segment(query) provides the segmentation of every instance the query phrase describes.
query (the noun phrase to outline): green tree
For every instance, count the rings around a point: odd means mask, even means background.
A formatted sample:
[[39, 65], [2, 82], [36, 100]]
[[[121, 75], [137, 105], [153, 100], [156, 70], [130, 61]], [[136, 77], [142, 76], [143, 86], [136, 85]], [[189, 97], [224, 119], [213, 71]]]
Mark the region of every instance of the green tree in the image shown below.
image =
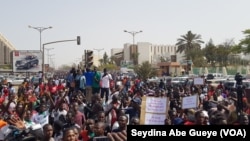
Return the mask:
[[201, 49], [201, 44], [204, 43], [201, 39], [201, 35], [194, 34], [190, 31], [188, 31], [186, 35], [181, 35], [181, 38], [178, 38], [177, 41], [176, 45], [178, 49], [177, 50], [177, 54], [178, 52], [180, 53], [185, 52], [186, 56], [186, 59], [189, 60], [190, 58], [190, 56], [188, 56], [188, 51], [190, 51], [192, 49]]
[[105, 68], [108, 70], [118, 70], [118, 66], [114, 64], [104, 64], [98, 67], [99, 72], [100, 71], [103, 71], [104, 67]]
[[243, 34], [245, 34], [245, 38], [241, 40], [239, 44], [238, 45], [238, 49], [244, 53], [245, 54], [246, 54], [250, 53], [250, 29], [245, 29], [247, 30], [243, 31]]
[[144, 62], [140, 65], [135, 66], [134, 69], [135, 73], [144, 81], [145, 81], [149, 78], [157, 75], [157, 73], [156, 69], [152, 68], [152, 65], [147, 61], [145, 62]]
[[105, 52], [103, 56], [103, 64], [107, 64], [109, 62], [109, 58], [106, 52]]
[[208, 64], [211, 64], [211, 66], [215, 67], [215, 62], [216, 58], [215, 60], [216, 56], [215, 54], [216, 50], [216, 46], [214, 44], [212, 39], [211, 38], [207, 44], [206, 44], [204, 49], [202, 49], [204, 55]]
[[225, 66], [226, 68], [229, 62], [229, 55], [231, 52], [231, 48], [235, 45], [233, 39], [229, 39], [231, 40], [227, 40], [222, 44], [218, 45], [218, 46], [215, 52], [216, 57], [216, 61], [219, 65], [220, 67], [224, 66], [223, 67]]
[[[175, 52], [179, 53], [177, 52], [181, 53], [184, 52], [185, 54], [185, 56], [182, 56], [186, 58], [186, 60], [191, 60], [192, 58], [191, 54], [188, 52], [192, 52], [192, 50], [201, 50], [201, 44], [204, 43], [201, 39], [201, 35], [195, 34], [194, 34], [190, 31], [188, 31], [186, 35], [181, 35], [181, 38], [178, 38], [177, 41], [176, 45], [177, 47], [177, 51]], [[186, 68], [186, 72], [188, 75], [188, 65]]]
[[194, 65], [194, 66], [199, 67], [203, 67], [207, 65], [205, 64], [207, 64], [205, 59], [203, 55], [203, 51], [202, 50], [192, 49], [186, 53], [188, 54], [186, 55], [190, 56], [190, 58], [192, 61]]

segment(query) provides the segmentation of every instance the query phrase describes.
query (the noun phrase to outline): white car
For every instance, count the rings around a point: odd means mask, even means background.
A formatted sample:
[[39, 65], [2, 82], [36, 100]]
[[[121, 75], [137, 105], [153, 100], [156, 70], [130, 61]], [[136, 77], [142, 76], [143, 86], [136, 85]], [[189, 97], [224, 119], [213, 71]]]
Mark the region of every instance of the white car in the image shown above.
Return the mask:
[[150, 82], [159, 82], [161, 80], [157, 77], [151, 77], [150, 79], [149, 77], [147, 81]]
[[23, 77], [16, 77], [12, 79], [12, 85], [16, 85], [14, 86], [21, 85], [23, 83], [25, 78]]

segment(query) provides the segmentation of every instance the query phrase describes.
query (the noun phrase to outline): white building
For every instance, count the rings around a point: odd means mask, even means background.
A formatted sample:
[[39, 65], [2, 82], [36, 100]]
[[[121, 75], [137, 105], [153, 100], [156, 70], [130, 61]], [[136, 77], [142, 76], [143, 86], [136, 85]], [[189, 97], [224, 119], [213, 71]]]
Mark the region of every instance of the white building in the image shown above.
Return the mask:
[[177, 47], [173, 45], [154, 45], [150, 43], [146, 42], [138, 42], [134, 47], [129, 44], [124, 44], [124, 60], [127, 61], [131, 60], [131, 54], [136, 53], [138, 53], [138, 64], [140, 64], [143, 62], [147, 61], [152, 64], [156, 64], [159, 63], [161, 58], [163, 58], [170, 61], [172, 55], [176, 55], [176, 62], [180, 62], [183, 58], [181, 57], [185, 54], [176, 53]]
[[112, 48], [111, 51], [111, 56], [113, 56], [118, 53], [123, 52], [123, 48]]

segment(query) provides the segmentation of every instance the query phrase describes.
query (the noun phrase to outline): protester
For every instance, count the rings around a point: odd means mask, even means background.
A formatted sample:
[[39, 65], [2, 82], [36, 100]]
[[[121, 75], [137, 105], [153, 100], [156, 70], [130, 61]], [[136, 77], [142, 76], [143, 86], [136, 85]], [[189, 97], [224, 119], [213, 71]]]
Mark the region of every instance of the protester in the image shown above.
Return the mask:
[[[206, 83], [203, 85], [194, 85], [187, 82], [179, 84], [173, 84], [171, 81], [162, 79], [158, 82], [148, 82], [144, 81], [138, 77], [134, 78], [125, 78], [120, 80], [125, 81], [120, 83], [118, 78], [104, 67], [103, 74], [99, 73], [96, 66], [93, 71], [88, 67], [86, 72], [80, 69], [72, 68], [65, 76], [65, 80], [60, 80], [56, 77], [48, 79], [48, 83], [40, 82], [39, 85], [35, 85], [31, 82], [27, 81], [20, 86], [16, 92], [11, 85], [7, 87], [1, 84], [2, 94], [0, 98], [1, 112], [0, 129], [0, 140], [4, 139], [5, 133], [3, 129], [8, 128], [8, 125], [12, 125], [20, 129], [25, 129], [30, 128], [38, 124], [43, 128], [43, 140], [68, 141], [90, 141], [100, 137], [107, 138], [112, 141], [123, 141], [127, 139], [126, 135], [127, 125], [138, 125], [143, 124], [143, 113], [145, 110], [145, 98], [157, 98], [161, 99], [165, 97], [168, 99], [168, 103], [165, 120], [159, 121], [164, 125], [180, 125], [184, 126], [191, 125], [249, 125], [250, 103], [244, 93], [243, 96], [243, 108], [239, 116], [237, 108], [237, 93], [235, 89], [228, 90], [222, 83], [218, 87], [214, 87]], [[197, 107], [189, 108], [183, 108], [182, 101], [184, 97], [197, 95], [198, 99]], [[112, 87], [113, 80], [115, 84], [120, 84]], [[63, 85], [63, 81], [67, 82], [67, 85]]]

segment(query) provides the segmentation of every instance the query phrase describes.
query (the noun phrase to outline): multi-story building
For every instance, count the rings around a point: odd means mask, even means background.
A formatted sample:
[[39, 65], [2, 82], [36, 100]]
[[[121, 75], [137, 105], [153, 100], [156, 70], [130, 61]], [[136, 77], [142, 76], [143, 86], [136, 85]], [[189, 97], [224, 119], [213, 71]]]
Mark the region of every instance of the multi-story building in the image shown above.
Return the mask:
[[138, 43], [134, 45], [128, 44], [124, 44], [124, 48], [123, 53], [124, 58], [123, 62], [127, 62], [130, 64], [142, 64], [142, 63], [147, 61], [151, 64], [157, 68], [159, 68], [158, 74], [161, 75], [180, 74], [185, 66], [184, 66], [179, 62], [181, 62], [186, 59], [184, 57], [183, 59], [184, 53], [177, 53], [177, 46], [173, 45], [159, 45], [153, 44], [146, 42], [138, 42]]
[[176, 56], [176, 60], [173, 62], [180, 62], [183, 58], [181, 57], [185, 54], [181, 53], [176, 53], [177, 47], [173, 45], [154, 45], [150, 43], [146, 42], [140, 42], [135, 45], [128, 44], [124, 44], [124, 60], [126, 61], [130, 61], [137, 56], [138, 62], [138, 64], [142, 64], [140, 63], [147, 61], [152, 64], [156, 64], [160, 62], [161, 62], [161, 60], [171, 61], [171, 57], [174, 58], [171, 56]]
[[0, 33], [0, 65], [7, 64], [8, 64], [12, 65], [12, 59], [11, 52], [15, 50], [16, 50], [14, 46]]

